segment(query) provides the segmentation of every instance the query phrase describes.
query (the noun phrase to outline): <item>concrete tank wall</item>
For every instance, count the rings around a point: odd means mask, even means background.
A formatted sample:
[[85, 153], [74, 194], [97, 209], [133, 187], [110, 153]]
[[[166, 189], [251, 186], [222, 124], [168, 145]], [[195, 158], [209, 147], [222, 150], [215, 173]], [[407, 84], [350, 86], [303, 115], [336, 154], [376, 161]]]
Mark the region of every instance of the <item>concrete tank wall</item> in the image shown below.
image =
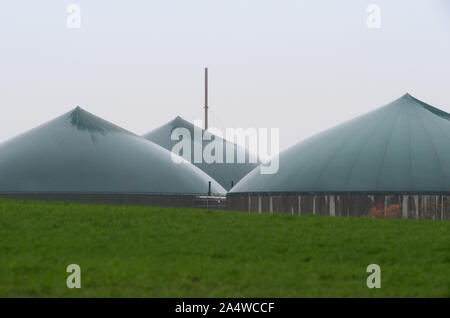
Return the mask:
[[0, 193], [0, 198], [4, 198], [24, 200], [64, 201], [67, 202], [88, 203], [103, 204], [126, 205], [153, 206], [202, 208], [215, 209], [222, 209], [225, 207], [226, 197], [221, 197], [198, 195], [166, 195], [144, 194], [110, 194], [56, 193]]
[[366, 216], [380, 218], [399, 218], [445, 220], [450, 220], [450, 195], [442, 195], [404, 194], [332, 194], [328, 195], [320, 194], [266, 194], [260, 195], [252, 193], [250, 194], [229, 194], [227, 197], [227, 210], [234, 210], [261, 213], [280, 213], [296, 215], [311, 214], [333, 216]]

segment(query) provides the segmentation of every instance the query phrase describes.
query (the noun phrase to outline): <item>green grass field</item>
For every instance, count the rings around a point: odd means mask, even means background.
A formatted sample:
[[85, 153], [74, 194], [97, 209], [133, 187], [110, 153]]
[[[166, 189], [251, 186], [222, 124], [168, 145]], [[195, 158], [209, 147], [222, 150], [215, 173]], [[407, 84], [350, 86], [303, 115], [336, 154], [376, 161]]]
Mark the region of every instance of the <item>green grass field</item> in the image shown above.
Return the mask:
[[[144, 207], [91, 205], [0, 200], [0, 297], [258, 297], [450, 297], [450, 221], [380, 220], [361, 218], [337, 218], [318, 216], [263, 215], [238, 212]], [[67, 289], [66, 284], [66, 266], [73, 263], [81, 265], [82, 289]], [[381, 289], [369, 289], [366, 285], [366, 266], [373, 263], [381, 265]]]

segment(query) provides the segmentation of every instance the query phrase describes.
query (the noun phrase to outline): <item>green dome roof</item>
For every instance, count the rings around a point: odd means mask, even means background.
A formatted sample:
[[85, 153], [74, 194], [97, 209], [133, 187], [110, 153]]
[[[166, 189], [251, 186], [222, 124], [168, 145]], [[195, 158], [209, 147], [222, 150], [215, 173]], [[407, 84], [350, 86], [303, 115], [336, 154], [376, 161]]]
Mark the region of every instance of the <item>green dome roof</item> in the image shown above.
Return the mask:
[[253, 170], [232, 189], [232, 193], [263, 192], [328, 193], [450, 193], [450, 115], [407, 94], [394, 102], [320, 133], [291, 147], [280, 154], [279, 171], [272, 175], [261, 175], [258, 169]]
[[[214, 136], [223, 143], [224, 150], [223, 155], [223, 163], [205, 163], [207, 162], [197, 163], [193, 162], [193, 164], [202, 170], [213, 178], [227, 190], [231, 189], [231, 182], [237, 183], [242, 178], [252, 170], [258, 166], [258, 163], [249, 163], [248, 160], [249, 153], [245, 148], [244, 150], [247, 158], [245, 163], [237, 163], [237, 151], [242, 148], [219, 137]], [[178, 116], [173, 120], [166, 124], [142, 136], [170, 151], [178, 141], [171, 140], [171, 134], [174, 129], [179, 128], [186, 128], [190, 133], [192, 142], [191, 145], [191, 154], [194, 154], [194, 143], [200, 143], [200, 141], [194, 139], [194, 125], [191, 123]], [[226, 163], [225, 160], [227, 146], [234, 148], [234, 163]], [[210, 141], [203, 141], [202, 147], [204, 148]], [[205, 131], [201, 128], [202, 133]]]
[[0, 144], [0, 193], [133, 193], [156, 194], [204, 194], [208, 192], [208, 181], [212, 181], [212, 193], [227, 193], [220, 185], [202, 171], [189, 163], [175, 164], [171, 159], [171, 153], [165, 149], [113, 124], [91, 114], [79, 107], [47, 123]]

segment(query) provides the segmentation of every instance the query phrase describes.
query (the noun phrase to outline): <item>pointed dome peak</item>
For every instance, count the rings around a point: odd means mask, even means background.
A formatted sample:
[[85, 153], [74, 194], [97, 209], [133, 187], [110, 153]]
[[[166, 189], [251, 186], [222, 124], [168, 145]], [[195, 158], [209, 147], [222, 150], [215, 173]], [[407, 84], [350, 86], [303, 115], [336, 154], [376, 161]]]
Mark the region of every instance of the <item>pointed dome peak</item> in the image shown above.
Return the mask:
[[396, 100], [393, 102], [400, 101], [419, 101], [420, 103], [420, 100], [419, 100], [410, 94], [411, 93], [406, 92], [405, 94], [400, 97]]
[[178, 116], [168, 124], [173, 128], [176, 128], [181, 127], [191, 130], [194, 128], [194, 125], [190, 122], [186, 120], [180, 116]]
[[74, 108], [74, 109], [69, 112], [71, 117], [76, 116], [81, 116], [87, 113], [88, 115], [89, 113], [78, 105]]
[[399, 100], [405, 100], [411, 102], [411, 101], [421, 105], [422, 106], [428, 106], [432, 107], [432, 106], [417, 98], [408, 93], [404, 94]]
[[78, 104], [71, 112], [79, 112], [84, 111], [83, 107], [82, 109]]
[[175, 122], [187, 122], [185, 119], [180, 116], [176, 116], [176, 118], [172, 121]]
[[396, 104], [399, 102], [403, 104], [405, 104], [409, 107], [413, 106], [416, 107], [420, 107], [420, 108], [428, 111], [444, 119], [449, 120], [450, 120], [450, 114], [427, 103], [413, 96], [408, 93], [406, 93], [406, 94], [392, 103], [392, 104]]
[[177, 117], [170, 122], [173, 124], [178, 124], [176, 125], [185, 124], [187, 121], [180, 116], [175, 116]]
[[407, 92], [401, 97], [404, 98], [411, 98], [412, 96]]
[[420, 106], [429, 105], [424, 102], [418, 99], [407, 92], [402, 96], [396, 100], [391, 103], [392, 104], [396, 104], [399, 102], [403, 104], [404, 103], [406, 103], [410, 105], [416, 105]]
[[416, 101], [421, 103], [425, 103], [423, 102], [410, 94], [408, 92], [404, 94], [400, 99], [404, 99]]
[[78, 106], [69, 113], [69, 119], [71, 124], [80, 130], [86, 130], [91, 133], [99, 133], [103, 135], [109, 132], [119, 132], [132, 134], [130, 132], [103, 119], [94, 115]]

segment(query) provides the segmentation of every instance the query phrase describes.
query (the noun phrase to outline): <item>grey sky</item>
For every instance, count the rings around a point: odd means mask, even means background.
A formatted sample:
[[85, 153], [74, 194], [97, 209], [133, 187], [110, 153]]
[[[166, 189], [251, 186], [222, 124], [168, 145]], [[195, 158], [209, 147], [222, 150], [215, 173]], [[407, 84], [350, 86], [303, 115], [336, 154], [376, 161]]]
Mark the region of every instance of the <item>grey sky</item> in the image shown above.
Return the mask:
[[[280, 127], [280, 144], [283, 149], [315, 133], [389, 102], [407, 92], [450, 113], [450, 0], [342, 1], [259, 0], [125, 1], [24, 1], [16, 0], [0, 2], [0, 105], [3, 111], [0, 120], [0, 142], [51, 119], [79, 105], [89, 111], [136, 133], [142, 134], [159, 126], [179, 115], [188, 120], [201, 119], [203, 102], [203, 67], [208, 66], [210, 70], [210, 91], [211, 125], [218, 127]], [[81, 29], [68, 30], [66, 8], [71, 2], [81, 6]], [[381, 29], [367, 29], [367, 5], [375, 3], [381, 7]]]

